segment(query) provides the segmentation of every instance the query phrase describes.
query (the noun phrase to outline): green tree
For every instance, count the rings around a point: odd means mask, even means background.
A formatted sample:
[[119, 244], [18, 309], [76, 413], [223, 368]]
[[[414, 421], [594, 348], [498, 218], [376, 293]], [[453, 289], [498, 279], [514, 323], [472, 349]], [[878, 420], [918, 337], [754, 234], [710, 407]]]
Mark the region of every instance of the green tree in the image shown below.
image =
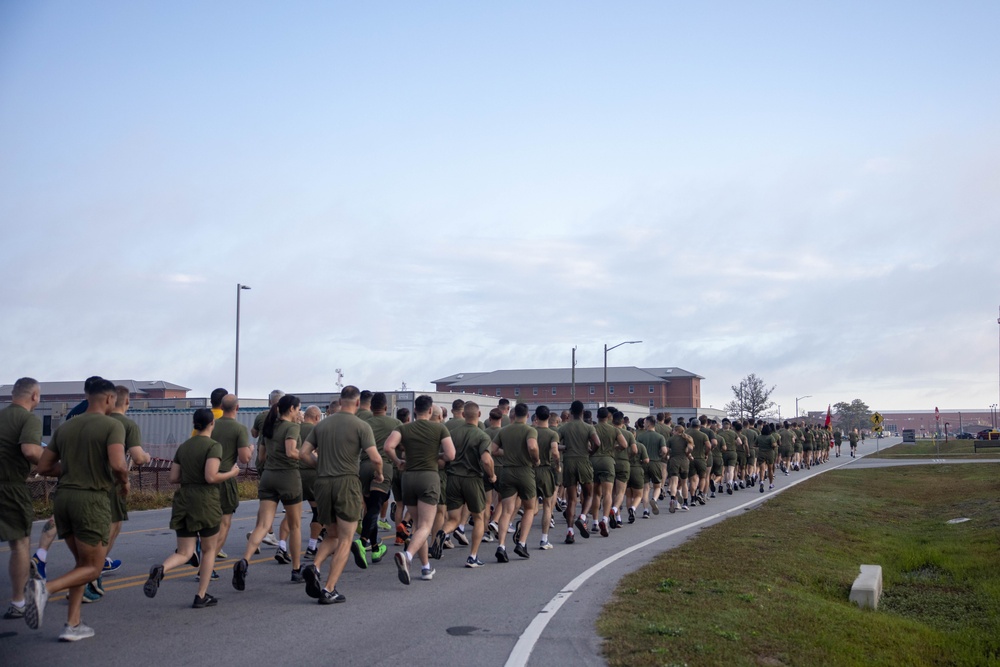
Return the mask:
[[835, 413], [834, 417], [836, 424], [847, 432], [855, 428], [860, 431], [871, 427], [870, 418], [872, 413], [868, 405], [864, 403], [861, 399], [854, 399], [851, 403], [839, 402], [833, 405], [833, 409]]
[[726, 404], [725, 409], [731, 417], [755, 419], [765, 416], [776, 404], [769, 399], [776, 386], [767, 387], [762, 379], [752, 373], [741, 380], [739, 384], [731, 387], [735, 399]]

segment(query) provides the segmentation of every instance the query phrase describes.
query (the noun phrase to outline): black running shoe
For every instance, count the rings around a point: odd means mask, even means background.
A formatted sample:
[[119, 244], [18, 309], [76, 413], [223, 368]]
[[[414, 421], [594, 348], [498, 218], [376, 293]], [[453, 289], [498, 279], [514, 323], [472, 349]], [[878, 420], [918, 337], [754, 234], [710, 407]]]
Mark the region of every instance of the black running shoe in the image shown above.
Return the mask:
[[445, 538], [445, 534], [443, 530], [439, 530], [433, 540], [428, 551], [429, 558], [441, 559], [443, 550], [443, 545]]
[[332, 593], [323, 589], [317, 602], [322, 605], [327, 605], [331, 604], [342, 603], [346, 601], [346, 597], [335, 590]]
[[628, 509], [628, 522], [631, 524], [635, 522], [636, 518], [634, 509], [630, 506]]
[[526, 559], [530, 557], [530, 554], [525, 546], [518, 542], [515, 545], [514, 550], [515, 554], [521, 557]]
[[301, 567], [299, 570], [293, 569], [291, 573], [291, 583], [303, 583], [305, 580]]
[[156, 596], [160, 584], [164, 575], [164, 569], [162, 565], [155, 565], [150, 570], [148, 579], [143, 588], [144, 593], [147, 597], [152, 598]]
[[291, 557], [289, 553], [285, 550], [279, 548], [274, 555], [274, 559], [280, 564], [291, 564]]
[[218, 599], [207, 593], [202, 597], [196, 595], [192, 604], [192, 608], [198, 609], [215, 606], [218, 604]]
[[498, 563], [509, 563], [509, 557], [505, 549], [501, 546], [497, 548], [495, 555]]
[[578, 517], [574, 523], [574, 526], [579, 530], [582, 537], [589, 540], [590, 534], [585, 521]]
[[232, 584], [235, 589], [241, 591], [245, 590], [245, 582], [248, 569], [248, 563], [245, 559], [241, 559], [234, 565], [233, 572], [233, 577]]
[[302, 569], [302, 575], [305, 581], [305, 590], [308, 597], [315, 599], [320, 599], [322, 588], [320, 582], [320, 574], [315, 565], [308, 565]]
[[573, 533], [572, 533], [567, 532], [564, 542], [566, 544], [574, 544], [575, 542], [575, 538]]

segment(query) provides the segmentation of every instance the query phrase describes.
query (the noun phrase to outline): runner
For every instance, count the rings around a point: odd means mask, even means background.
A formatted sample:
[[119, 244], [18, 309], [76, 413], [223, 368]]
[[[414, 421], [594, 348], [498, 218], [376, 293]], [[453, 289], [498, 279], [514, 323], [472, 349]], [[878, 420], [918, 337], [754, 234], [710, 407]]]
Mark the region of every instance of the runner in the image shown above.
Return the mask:
[[[421, 394], [414, 402], [415, 420], [409, 424], [403, 423], [390, 434], [384, 446], [386, 453], [397, 468], [403, 472], [402, 498], [407, 510], [415, 520], [412, 536], [405, 551], [395, 554], [399, 580], [406, 585], [410, 584], [409, 567], [414, 556], [418, 556], [421, 563], [421, 580], [431, 580], [435, 573], [428, 560], [428, 541], [436, 514], [442, 484], [438, 474], [439, 464], [453, 460], [456, 453], [450, 435], [443, 424], [430, 421], [433, 405], [432, 397]], [[405, 458], [401, 459], [396, 451], [400, 446]]]
[[[383, 447], [388, 437], [402, 422], [387, 415], [388, 403], [385, 393], [377, 392], [371, 397], [370, 404], [372, 417], [367, 421], [372, 430], [376, 448], [382, 465], [377, 466], [367, 458], [362, 459], [359, 472], [365, 507], [360, 543], [355, 549], [356, 559], [359, 550], [364, 557], [364, 549], [370, 549], [373, 563], [380, 562], [388, 549], [379, 538], [378, 516], [384, 503], [388, 498], [393, 482], [393, 469]], [[376, 481], [376, 467], [378, 467], [383, 479]]]
[[556, 499], [556, 470], [558, 466], [560, 457], [559, 450], [559, 433], [549, 425], [552, 420], [559, 420], [556, 416], [551, 414], [547, 406], [541, 405], [536, 408], [534, 415], [536, 422], [537, 441], [539, 456], [539, 466], [535, 468], [535, 480], [538, 497], [542, 499], [541, 538], [539, 545], [540, 550], [549, 550], [554, 547], [549, 540], [549, 531], [553, 524], [553, 511]]
[[509, 399], [505, 398], [501, 398], [498, 402], [497, 408], [501, 411], [501, 427], [509, 425], [511, 422], [509, 415], [511, 408]]
[[[257, 414], [250, 432], [251, 437], [256, 438], [256, 458], [255, 469], [261, 474], [264, 468], [264, 463], [265, 449], [263, 440], [262, 427], [269, 411], [264, 411]], [[267, 534], [260, 542], [272, 546], [278, 546], [279, 543], [273, 532], [273, 526], [268, 526]], [[270, 392], [269, 397], [269, 409], [275, 406], [284, 395], [281, 390], [275, 389]], [[249, 542], [251, 533], [247, 533], [247, 539]], [[259, 554], [259, 548], [255, 551]]]
[[497, 433], [493, 440], [491, 455], [504, 457], [504, 473], [499, 482], [502, 510], [498, 528], [499, 545], [496, 552], [497, 562], [504, 563], [509, 561], [505, 546], [508, 527], [516, 511], [516, 500], [520, 500], [524, 513], [515, 534], [515, 554], [526, 559], [530, 557], [526, 544], [537, 507], [537, 493], [534, 469], [540, 465], [537, 430], [527, 424], [528, 406], [522, 402], [515, 405], [513, 421]]
[[708, 465], [707, 461], [710, 456], [710, 444], [709, 437], [699, 428], [697, 419], [693, 418], [689, 421], [689, 426], [685, 431], [687, 435], [691, 437], [693, 444], [692, 456], [688, 479], [690, 491], [691, 507], [696, 501], [704, 506], [705, 502], [703, 490], [703, 480], [707, 480]]
[[724, 468], [723, 480], [727, 494], [732, 495], [734, 488], [735, 473], [738, 460], [738, 437], [736, 431], [733, 431], [731, 421], [727, 418], [722, 419], [722, 428], [717, 434], [720, 438], [720, 445], [722, 453]]
[[372, 418], [373, 414], [371, 408], [371, 404], [374, 393], [369, 390], [362, 390], [360, 393], [360, 406], [357, 412], [356, 416], [366, 422]]
[[37, 469], [39, 475], [60, 477], [54, 502], [54, 512], [58, 533], [74, 555], [75, 565], [71, 571], [49, 582], [39, 579], [29, 579], [25, 589], [26, 605], [24, 617], [29, 628], [38, 629], [43, 621], [44, 611], [49, 595], [64, 590], [70, 591], [67, 622], [59, 639], [65, 641], [75, 641], [94, 636], [94, 630], [82, 623], [81, 606], [85, 585], [99, 576], [103, 568], [110, 533], [111, 513], [108, 493], [118, 484], [120, 493], [127, 495], [129, 490], [128, 471], [124, 448], [125, 432], [120, 423], [108, 416], [116, 404], [115, 385], [108, 380], [95, 376], [85, 382], [88, 405], [85, 413], [65, 422], [53, 433], [48, 447], [42, 451]]
[[[648, 499], [653, 514], [658, 516], [659, 512], [658, 500], [662, 491], [662, 486], [665, 476], [663, 472], [666, 464], [666, 439], [660, 432], [662, 413], [659, 413], [658, 418], [650, 417], [645, 418], [639, 432], [636, 437], [638, 442], [642, 443], [645, 447], [649, 458], [649, 463], [647, 467], [647, 476], [649, 480], [650, 488]], [[644, 519], [647, 514], [644, 510]]]
[[760, 435], [757, 439], [758, 460], [761, 467], [759, 489], [760, 487], [760, 493], [764, 493], [764, 479], [766, 474], [769, 481], [769, 489], [773, 489], [775, 460], [775, 452], [778, 438], [774, 432], [775, 428], [773, 424], [767, 423], [763, 428]]
[[787, 476], [792, 464], [792, 459], [794, 450], [795, 434], [789, 427], [789, 423], [787, 420], [783, 422], [782, 428], [778, 430], [777, 434], [778, 440], [778, 453], [777, 464], [779, 469]]
[[[319, 520], [326, 527], [327, 539], [320, 543], [313, 563], [304, 568], [307, 595], [324, 605], [344, 602], [346, 598], [336, 587], [351, 552], [358, 561], [358, 542], [354, 537], [357, 523], [362, 516], [363, 496], [360, 475], [359, 457], [363, 455], [372, 468], [371, 481], [375, 489], [385, 481], [382, 472], [383, 457], [378, 450], [372, 426], [355, 415], [361, 404], [358, 388], [350, 385], [341, 390], [339, 411], [316, 425], [306, 439], [301, 453], [317, 466], [316, 494]], [[320, 585], [322, 563], [333, 555], [325, 586]], [[384, 410], [373, 397], [373, 420], [385, 419]]]
[[598, 423], [595, 428], [601, 445], [591, 455], [590, 461], [593, 467], [595, 483], [599, 485], [591, 502], [592, 524], [591, 532], [599, 531], [604, 538], [609, 535], [610, 517], [612, 513], [612, 496], [615, 478], [615, 461], [614, 456], [616, 449], [624, 449], [627, 445], [625, 438], [610, 422], [611, 414], [609, 408], [601, 407], [598, 411]]
[[857, 450], [859, 438], [859, 433], [857, 428], [854, 428], [849, 434], [848, 438], [849, 440], [850, 454], [851, 458], [856, 458], [857, 454]]
[[219, 544], [220, 528], [223, 514], [220, 486], [229, 480], [233, 480], [240, 472], [238, 467], [232, 465], [227, 472], [220, 472], [223, 453], [223, 446], [212, 438], [215, 422], [212, 409], [202, 408], [194, 412], [193, 424], [196, 435], [180, 445], [175, 454], [169, 475], [169, 483], [181, 485], [173, 496], [170, 527], [177, 535], [177, 549], [161, 564], [152, 567], [143, 589], [147, 597], [154, 598], [166, 572], [188, 562], [195, 553], [196, 541], [200, 537], [202, 548], [198, 589], [192, 605], [195, 609], [215, 606], [219, 601], [208, 592]]
[[292, 563], [291, 581], [295, 583], [304, 582], [300, 564], [301, 537], [300, 533], [302, 486], [297, 464], [299, 459], [298, 440], [300, 431], [297, 419], [300, 409], [301, 402], [295, 395], [283, 395], [269, 410], [260, 430], [265, 450], [263, 461], [264, 470], [258, 486], [259, 503], [256, 524], [248, 539], [248, 543], [242, 559], [236, 563], [233, 569], [233, 588], [243, 592], [248, 571], [248, 562], [272, 525], [279, 502], [284, 506], [289, 523], [290, 551], [280, 546], [275, 558], [282, 564]]
[[612, 414], [612, 425], [617, 429], [624, 439], [626, 444], [624, 448], [615, 449], [614, 453], [615, 467], [615, 479], [613, 487], [612, 514], [609, 518], [611, 528], [616, 528], [623, 525], [620, 509], [625, 501], [625, 496], [631, 476], [631, 464], [630, 460], [637, 452], [635, 436], [625, 427], [624, 414], [616, 410]]
[[[640, 505], [644, 505], [648, 491], [648, 484], [646, 476], [646, 471], [650, 460], [645, 446], [642, 442], [632, 439], [629, 449], [630, 476], [627, 485], [628, 520], [630, 524], [635, 522], [636, 512]], [[644, 507], [644, 517], [649, 518], [649, 509]], [[630, 451], [634, 448], [635, 452]]]
[[478, 404], [470, 401], [462, 404], [463, 424], [450, 430], [455, 449], [455, 457], [446, 468], [448, 479], [446, 488], [447, 496], [448, 520], [436, 539], [442, 542], [445, 534], [457, 532], [467, 507], [473, 519], [472, 539], [467, 541], [470, 549], [465, 565], [468, 569], [484, 565], [478, 556], [478, 549], [483, 540], [486, 524], [486, 501], [484, 478], [492, 484], [497, 481], [490, 452], [491, 440], [485, 431], [478, 426], [481, 414]]
[[[11, 600], [3, 619], [19, 619], [25, 616], [25, 589], [31, 568], [30, 541], [34, 511], [32, 500], [26, 481], [32, 465], [38, 464], [41, 454], [42, 422], [33, 412], [40, 402], [40, 384], [32, 378], [25, 377], [16, 380], [11, 393], [11, 404], [0, 412], [0, 540], [6, 541], [11, 550], [8, 568], [12, 587]], [[44, 579], [44, 564], [39, 573]]]
[[[311, 512], [311, 520], [309, 524], [309, 540], [303, 558], [309, 560], [315, 557], [319, 540], [323, 527], [318, 518], [318, 508], [315, 497], [315, 484], [317, 477], [317, 472], [313, 462], [300, 454], [298, 463], [303, 492], [303, 501], [308, 502]], [[308, 407], [302, 414], [302, 420], [299, 426], [300, 430], [299, 447], [300, 453], [306, 439], [313, 429], [322, 419], [322, 414], [319, 408], [313, 405]], [[283, 520], [281, 527], [281, 537], [287, 540], [289, 536], [287, 522]]]
[[[677, 424], [674, 428], [670, 438], [665, 442], [668, 454], [667, 463], [669, 482], [669, 494], [670, 498], [669, 513], [675, 513], [679, 506], [682, 511], [689, 511], [689, 505], [686, 490], [691, 464], [693, 460], [694, 441], [692, 436], [686, 432], [682, 424]], [[681, 495], [681, 500], [679, 505], [677, 495]]]
[[[593, 494], [594, 471], [589, 457], [590, 453], [597, 450], [601, 443], [594, 427], [583, 421], [584, 407], [582, 401], [576, 400], [571, 403], [569, 420], [564, 422], [560, 428], [559, 433], [563, 454], [563, 484], [566, 492], [567, 508], [564, 513], [568, 527], [565, 543], [571, 544], [575, 541], [574, 526], [579, 530], [582, 537], [589, 538], [589, 531], [587, 527], [587, 517]], [[578, 488], [582, 489], [581, 500], [581, 512], [574, 521], [572, 517], [576, 513]]]
[[[249, 465], [252, 455], [252, 449], [246, 427], [235, 419], [239, 409], [238, 398], [231, 394], [226, 394], [220, 401], [221, 416], [216, 418], [211, 437], [222, 446], [222, 451], [218, 471], [223, 474], [229, 473], [237, 465], [237, 461], [245, 466]], [[222, 558], [222, 550], [231, 529], [232, 518], [239, 505], [239, 494], [236, 478], [240, 472], [237, 468], [237, 473], [224, 481], [218, 486], [221, 514], [220, 528], [217, 543], [218, 551], [215, 558]]]

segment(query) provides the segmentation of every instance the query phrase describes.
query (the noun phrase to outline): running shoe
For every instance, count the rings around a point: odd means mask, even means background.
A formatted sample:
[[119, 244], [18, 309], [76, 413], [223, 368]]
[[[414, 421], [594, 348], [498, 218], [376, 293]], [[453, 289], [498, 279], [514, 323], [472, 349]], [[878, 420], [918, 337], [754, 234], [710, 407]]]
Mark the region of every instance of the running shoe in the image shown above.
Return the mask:
[[291, 575], [290, 579], [291, 583], [304, 583], [305, 580], [302, 572], [300, 567], [298, 570], [294, 569], [291, 571]]
[[391, 518], [396, 516], [397, 503], [394, 501], [390, 503], [389, 513], [388, 517]]
[[571, 532], [567, 532], [564, 542], [566, 544], [574, 544], [575, 542], [575, 538], [573, 533]]
[[469, 540], [464, 531], [456, 529], [452, 534], [452, 536], [460, 545], [465, 546], [469, 546]]
[[710, 492], [710, 494], [709, 498], [712, 499], [716, 498], [716, 494], [714, 490]]
[[671, 498], [668, 508], [669, 513], [675, 513], [677, 510], [678, 504], [675, 498]]
[[200, 555], [197, 548], [192, 554], [188, 561], [187, 560], [187, 565], [196, 568], [200, 567]]
[[378, 529], [384, 531], [388, 531], [392, 529], [392, 525], [387, 521], [383, 519], [379, 519], [377, 522]]
[[155, 597], [164, 575], [164, 569], [161, 563], [152, 567], [149, 572], [149, 576], [147, 581], [143, 587], [143, 591], [147, 598], [151, 598]]
[[[248, 532], [247, 534], [246, 532], [246, 537], [247, 541], [249, 541], [251, 537], [252, 533]], [[254, 555], [255, 554], [256, 555], [261, 553], [259, 546], [255, 549]]]
[[355, 564], [362, 569], [367, 569], [368, 565], [366, 551], [362, 542], [360, 539], [355, 539], [351, 544], [351, 552], [354, 557]]
[[514, 549], [515, 554], [523, 558], [530, 558], [530, 555], [525, 545], [516, 541]]
[[542, 550], [550, 550], [554, 548], [552, 544], [547, 540], [541, 540], [540, 542], [539, 549]]
[[490, 521], [487, 527], [488, 530], [495, 539], [499, 539], [499, 525], [494, 521]]
[[96, 602], [100, 600], [102, 596], [94, 590], [92, 584], [88, 583], [85, 587], [83, 592], [82, 603], [86, 604]]
[[499, 545], [495, 554], [498, 563], [505, 563], [509, 562], [509, 557], [504, 547]]
[[508, 529], [508, 533], [513, 533], [514, 539], [515, 544], [520, 541], [520, 535], [521, 521], [519, 518], [514, 525], [513, 530]]
[[436, 572], [435, 568], [427, 567], [421, 569], [421, 580], [428, 581], [432, 580]]
[[454, 543], [452, 542], [451, 535], [447, 533], [442, 544], [443, 549], [454, 549], [455, 547]]
[[215, 606], [218, 604], [218, 599], [207, 593], [203, 597], [196, 595], [192, 604], [192, 608], [198, 609]]
[[649, 519], [650, 517], [650, 512], [647, 508], [643, 511], [642, 518], [645, 519]]
[[65, 623], [62, 633], [58, 636], [59, 641], [69, 642], [73, 642], [88, 638], [95, 636], [95, 632], [93, 629], [81, 622], [76, 626], [71, 626]]
[[443, 544], [445, 537], [445, 533], [440, 529], [436, 534], [429, 548], [428, 553], [429, 557], [435, 559], [440, 559], [442, 556]]
[[495, 539], [491, 533], [489, 532], [491, 531], [486, 531], [483, 536], [482, 541], [484, 543], [491, 543], [495, 541]]
[[95, 592], [100, 596], [102, 596], [106, 593], [103, 587], [103, 573], [95, 580], [90, 584]]
[[388, 550], [385, 544], [380, 542], [376, 547], [372, 548], [371, 557], [372, 563], [376, 563], [380, 562]]
[[773, 490], [774, 489], [774, 485], [773, 484], [769, 484], [769, 490]]
[[38, 577], [32, 577], [35, 578], [46, 579], [46, 561], [41, 560], [36, 553], [35, 555], [34, 553], [31, 560], [34, 565], [38, 575]]
[[24, 618], [25, 614], [25, 606], [17, 607], [11, 602], [9, 605], [7, 610], [3, 616], [3, 620], [11, 620]]
[[346, 597], [335, 590], [331, 592], [324, 589], [321, 592], [318, 603], [324, 605], [342, 603], [346, 601]]
[[274, 556], [274, 559], [280, 564], [290, 564], [292, 559], [288, 551], [284, 550], [279, 547]]
[[477, 568], [482, 566], [485, 564], [476, 556], [472, 556], [470, 555], [467, 559], [465, 563], [465, 568]]
[[759, 489], [760, 493], [764, 493], [765, 489], [764, 488], [764, 483], [762, 480], [760, 483]]
[[574, 523], [574, 526], [579, 530], [582, 537], [589, 540], [590, 534], [587, 528], [586, 523], [583, 519], [578, 517]]
[[688, 511], [689, 511], [689, 507], [686, 501], [685, 503], [683, 503], [680, 509], [685, 512]]
[[264, 537], [261, 542], [268, 545], [273, 546], [278, 546], [278, 541], [275, 536], [273, 532], [269, 532]]
[[216, 557], [218, 561], [218, 559], [226, 559], [228, 558], [228, 554], [222, 550], [219, 550]]
[[409, 564], [405, 552], [397, 552], [394, 556], [397, 568], [397, 574], [400, 582], [406, 585], [410, 584]]
[[239, 591], [245, 590], [245, 582], [248, 569], [248, 563], [245, 559], [241, 559], [234, 565], [233, 572], [233, 577], [232, 584], [235, 589]]
[[659, 508], [656, 499], [651, 497], [649, 502], [651, 507], [653, 515], [659, 515]]
[[716, 491], [716, 486], [714, 480], [710, 480], [710, 482], [709, 486], [710, 492], [714, 495], [711, 497], [714, 497], [715, 489]]
[[732, 483], [727, 483], [726, 487], [726, 491], [728, 495], [732, 495], [733, 493], [733, 487]]
[[119, 569], [122, 565], [122, 561], [117, 559], [106, 558], [105, 561], [102, 572], [107, 573], [113, 572]]
[[305, 591], [308, 597], [315, 599], [319, 599], [321, 595], [322, 589], [319, 570], [313, 565], [309, 565], [303, 568], [302, 574], [305, 581]]
[[554, 517], [550, 517], [549, 528], [555, 528], [555, 524], [556, 525]]
[[317, 552], [317, 548], [307, 548], [303, 556], [304, 559], [309, 560], [314, 560], [316, 556]]
[[628, 507], [628, 521], [631, 525], [632, 524], [634, 523], [636, 519], [635, 511], [632, 507]]
[[609, 537], [609, 532], [607, 522], [603, 518], [599, 524], [600, 534], [604, 537]]

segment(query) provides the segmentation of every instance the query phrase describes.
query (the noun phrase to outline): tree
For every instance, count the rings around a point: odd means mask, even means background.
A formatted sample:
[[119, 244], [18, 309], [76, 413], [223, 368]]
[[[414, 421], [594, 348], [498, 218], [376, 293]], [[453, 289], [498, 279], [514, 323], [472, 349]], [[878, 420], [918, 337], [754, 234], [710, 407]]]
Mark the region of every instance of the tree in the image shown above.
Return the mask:
[[734, 395], [734, 400], [726, 404], [725, 409], [731, 417], [740, 418], [756, 419], [763, 416], [775, 406], [774, 402], [769, 399], [776, 386], [767, 387], [761, 378], [752, 373], [741, 380], [739, 384], [731, 387]]
[[860, 431], [870, 428], [870, 420], [871, 412], [869, 406], [860, 399], [854, 399], [851, 403], [839, 402], [833, 405], [836, 424], [846, 432], [848, 432], [856, 428]]

